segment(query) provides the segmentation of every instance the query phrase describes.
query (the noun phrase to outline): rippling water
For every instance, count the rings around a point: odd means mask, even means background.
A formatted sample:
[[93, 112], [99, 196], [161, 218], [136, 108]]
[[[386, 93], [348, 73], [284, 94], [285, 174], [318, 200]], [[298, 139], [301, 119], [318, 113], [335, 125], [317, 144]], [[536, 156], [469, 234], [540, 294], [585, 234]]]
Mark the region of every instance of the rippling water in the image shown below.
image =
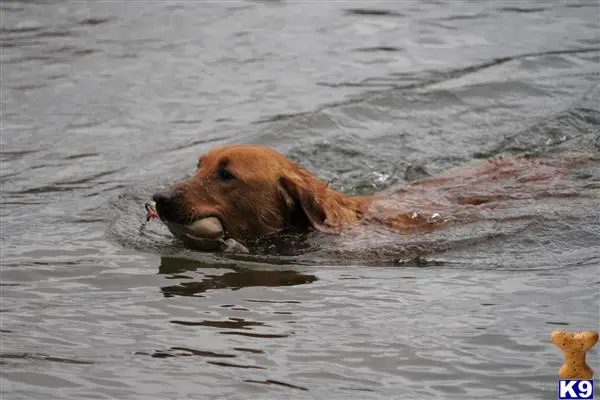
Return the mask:
[[[372, 240], [339, 250], [338, 257], [324, 257], [306, 245], [300, 258], [287, 255], [275, 244], [256, 256], [239, 258], [185, 251], [156, 222], [140, 232], [144, 201], [161, 185], [192, 172], [197, 155], [218, 143], [251, 142], [275, 146], [348, 193], [370, 193], [499, 153], [561, 154], [569, 151], [600, 155], [600, 11], [596, 1], [421, 1], [409, 2], [361, 1], [299, 2], [273, 1], [217, 2], [119, 2], [13, 1], [1, 3], [2, 132], [1, 137], [1, 394], [3, 399], [327, 398], [338, 399], [556, 398], [556, 375], [563, 357], [548, 339], [553, 328], [592, 329], [600, 326], [600, 218], [599, 209], [600, 167], [597, 163], [576, 171], [576, 179], [591, 196], [574, 201], [530, 206], [539, 217], [527, 223], [466, 227], [449, 237], [410, 237], [384, 242], [382, 247], [400, 252], [383, 263], [373, 262]], [[414, 242], [451, 243], [440, 251], [420, 254]], [[600, 372], [598, 348], [589, 354], [589, 364]]]

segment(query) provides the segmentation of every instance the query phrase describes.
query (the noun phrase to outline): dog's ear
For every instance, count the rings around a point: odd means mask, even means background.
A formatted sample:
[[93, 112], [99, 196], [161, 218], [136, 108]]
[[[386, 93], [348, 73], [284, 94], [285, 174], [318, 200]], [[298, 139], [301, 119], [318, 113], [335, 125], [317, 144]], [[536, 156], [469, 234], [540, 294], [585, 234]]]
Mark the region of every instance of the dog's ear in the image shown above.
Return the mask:
[[298, 229], [306, 229], [310, 227], [317, 230], [325, 232], [331, 231], [325, 223], [327, 216], [323, 200], [318, 197], [322, 190], [321, 186], [327, 185], [303, 171], [298, 171], [301, 173], [295, 173], [279, 177], [279, 184], [282, 190], [282, 194], [289, 217], [289, 223], [294, 227]]

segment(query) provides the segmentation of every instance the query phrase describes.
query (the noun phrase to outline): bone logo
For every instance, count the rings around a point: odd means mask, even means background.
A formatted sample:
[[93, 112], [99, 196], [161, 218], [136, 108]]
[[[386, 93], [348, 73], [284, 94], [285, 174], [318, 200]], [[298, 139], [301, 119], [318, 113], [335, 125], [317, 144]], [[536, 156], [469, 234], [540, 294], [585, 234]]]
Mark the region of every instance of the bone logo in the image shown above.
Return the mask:
[[558, 400], [594, 399], [594, 384], [592, 379], [594, 371], [589, 366], [586, 362], [586, 352], [594, 346], [598, 340], [598, 333], [590, 330], [581, 332], [570, 332], [559, 330], [555, 330], [551, 335], [551, 340], [564, 354], [564, 363], [559, 370], [559, 375], [562, 379], [558, 381]]

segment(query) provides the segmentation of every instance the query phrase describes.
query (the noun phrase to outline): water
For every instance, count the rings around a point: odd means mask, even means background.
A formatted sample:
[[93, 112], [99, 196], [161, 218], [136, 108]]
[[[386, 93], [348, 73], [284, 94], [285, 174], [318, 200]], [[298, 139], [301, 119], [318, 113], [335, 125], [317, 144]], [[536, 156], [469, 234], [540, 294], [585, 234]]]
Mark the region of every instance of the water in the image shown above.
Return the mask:
[[[192, 172], [197, 156], [215, 144], [246, 142], [273, 145], [347, 193], [370, 193], [498, 153], [600, 153], [600, 36], [597, 1], [554, 1], [285, 2], [112, 2], [14, 1], [2, 3], [2, 128], [1, 143], [2, 218], [1, 393], [3, 399], [60, 399], [308, 398], [347, 399], [554, 398], [562, 354], [548, 340], [552, 329], [597, 329], [600, 324], [600, 219], [597, 202], [600, 168], [597, 163], [577, 171], [577, 180], [589, 197], [530, 205], [535, 218], [524, 224], [481, 225], [431, 237], [408, 237], [398, 240], [343, 242], [335, 255], [310, 247], [319, 238], [309, 237], [294, 255], [269, 247], [247, 258], [189, 252], [172, 241], [165, 228], [154, 222], [140, 233], [144, 202], [159, 186]], [[598, 346], [587, 357], [597, 374], [600, 369]], [[421, 255], [421, 243], [450, 243]]]

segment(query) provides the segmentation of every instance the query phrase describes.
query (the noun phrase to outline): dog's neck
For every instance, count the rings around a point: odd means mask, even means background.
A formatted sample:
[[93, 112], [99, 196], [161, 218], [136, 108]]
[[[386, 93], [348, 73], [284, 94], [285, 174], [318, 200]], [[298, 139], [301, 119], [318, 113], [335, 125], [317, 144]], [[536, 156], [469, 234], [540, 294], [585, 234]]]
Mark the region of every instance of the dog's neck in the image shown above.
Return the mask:
[[324, 224], [331, 230], [338, 231], [343, 225], [357, 223], [362, 217], [366, 211], [367, 206], [373, 197], [365, 196], [350, 196], [327, 187], [319, 197], [322, 205], [325, 211], [326, 218]]
[[330, 232], [338, 232], [345, 225], [356, 223], [361, 219], [373, 197], [365, 196], [350, 196], [329, 187], [328, 183], [317, 178], [309, 171], [295, 164], [295, 175], [290, 178], [282, 178], [281, 182], [286, 192], [290, 194], [297, 210], [302, 209], [302, 213], [291, 216], [301, 221], [299, 225], [304, 225], [305, 223], [315, 229]]

